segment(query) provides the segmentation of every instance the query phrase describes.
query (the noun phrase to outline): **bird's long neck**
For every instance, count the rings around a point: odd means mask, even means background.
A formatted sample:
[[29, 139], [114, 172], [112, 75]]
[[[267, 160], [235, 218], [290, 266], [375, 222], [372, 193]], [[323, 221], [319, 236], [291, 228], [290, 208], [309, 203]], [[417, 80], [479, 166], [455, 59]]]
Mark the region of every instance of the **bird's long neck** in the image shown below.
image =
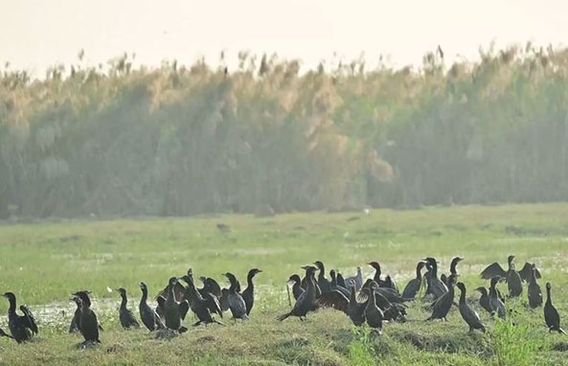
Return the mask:
[[375, 266], [375, 271], [374, 280], [375, 282], [379, 282], [381, 280], [380, 276], [381, 278], [381, 268], [382, 267], [378, 266], [376, 268]]
[[168, 299], [166, 300], [174, 301], [174, 302], [176, 301], [174, 287], [175, 286], [174, 284], [170, 284], [168, 290]]
[[450, 266], [450, 273], [456, 275], [457, 275], [457, 271], [456, 267], [458, 263], [456, 261], [452, 261], [451, 265]]
[[459, 290], [461, 290], [461, 292], [459, 302], [461, 304], [465, 304], [466, 298], [466, 289], [464, 288]]
[[325, 279], [325, 268], [323, 264], [319, 267], [318, 279], [321, 279], [319, 280]]
[[416, 271], [416, 280], [417, 278], [420, 282], [422, 279], [422, 274], [421, 269], [422, 271], [422, 266], [418, 265], [420, 266], [417, 266]]
[[551, 293], [551, 289], [547, 287], [546, 289], [547, 295], [547, 299], [546, 301], [548, 304], [552, 304]]
[[148, 293], [147, 289], [143, 288], [142, 290], [142, 294], [140, 302], [140, 304], [145, 304], [147, 301]]
[[247, 285], [250, 290], [253, 290], [254, 288], [253, 277], [254, 279], [254, 274], [249, 274], [247, 277]]
[[11, 313], [15, 313], [16, 309], [16, 299], [14, 298], [9, 298], [9, 307], [8, 312]]
[[127, 298], [126, 294], [122, 293], [121, 292], [121, 297], [122, 299], [120, 307], [122, 309], [126, 309], [127, 302]]
[[370, 305], [374, 307], [376, 307], [376, 297], [375, 293], [374, 288], [371, 287], [370, 289], [370, 293], [369, 297]]
[[200, 300], [204, 299], [196, 288], [194, 283], [190, 277], [190, 279], [188, 282], [188, 287], [187, 289], [190, 296], [196, 298]]

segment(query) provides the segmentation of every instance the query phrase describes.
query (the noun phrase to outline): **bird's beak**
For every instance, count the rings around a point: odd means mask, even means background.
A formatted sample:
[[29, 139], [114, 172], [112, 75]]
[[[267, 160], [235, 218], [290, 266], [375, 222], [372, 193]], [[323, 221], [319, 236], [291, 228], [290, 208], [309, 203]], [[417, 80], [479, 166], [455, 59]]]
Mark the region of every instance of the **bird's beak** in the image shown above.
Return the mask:
[[258, 270], [257, 272], [259, 273], [262, 273], [263, 271], [259, 269]]

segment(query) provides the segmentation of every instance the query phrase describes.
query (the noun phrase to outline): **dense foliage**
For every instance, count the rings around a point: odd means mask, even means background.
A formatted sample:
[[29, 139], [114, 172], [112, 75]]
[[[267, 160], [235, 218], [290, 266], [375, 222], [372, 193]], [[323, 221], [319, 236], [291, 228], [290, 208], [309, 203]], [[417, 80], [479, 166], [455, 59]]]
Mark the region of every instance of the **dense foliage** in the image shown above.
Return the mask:
[[134, 68], [128, 55], [111, 61], [108, 69], [84, 67], [81, 62], [67, 69], [54, 66], [43, 80], [31, 80], [26, 72], [7, 69], [0, 73], [0, 217], [17, 216], [134, 215], [182, 215], [223, 211], [267, 213], [300, 210], [356, 208], [364, 205], [398, 207], [438, 204], [568, 200], [568, 49], [539, 49], [529, 46], [481, 53], [481, 62], [446, 65], [441, 52], [426, 54], [421, 69], [393, 69], [384, 65], [366, 71], [363, 60], [301, 73], [299, 62], [241, 54], [238, 70], [215, 69], [200, 61], [188, 68], [171, 61], [158, 69]]

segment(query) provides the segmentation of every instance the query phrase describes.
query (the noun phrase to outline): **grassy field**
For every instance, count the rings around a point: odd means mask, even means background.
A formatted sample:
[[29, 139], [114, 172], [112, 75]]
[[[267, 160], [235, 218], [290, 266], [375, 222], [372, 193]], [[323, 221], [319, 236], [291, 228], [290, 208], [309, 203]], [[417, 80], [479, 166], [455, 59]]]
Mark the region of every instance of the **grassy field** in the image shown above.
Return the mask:
[[[301, 273], [300, 266], [318, 259], [350, 276], [360, 264], [368, 276], [372, 270], [364, 264], [372, 260], [378, 260], [402, 287], [414, 272], [415, 262], [427, 255], [438, 257], [442, 272], [446, 272], [451, 257], [458, 255], [466, 257], [460, 265], [463, 281], [469, 289], [469, 296], [477, 297], [471, 290], [483, 283], [477, 274], [490, 262], [497, 261], [505, 265], [507, 255], [516, 254], [521, 265], [526, 260], [535, 261], [542, 272], [541, 288], [546, 280], [552, 282], [556, 305], [568, 325], [568, 204], [481, 207], [430, 208], [410, 211], [374, 210], [368, 215], [359, 212], [295, 214], [264, 218], [248, 216], [215, 216], [196, 218], [140, 219], [105, 221], [66, 221], [0, 225], [0, 292], [14, 291], [20, 301], [29, 304], [39, 320], [41, 334], [32, 342], [23, 346], [0, 337], [0, 364], [73, 364], [253, 364], [370, 365], [374, 364], [477, 365], [567, 364], [568, 336], [548, 335], [541, 309], [533, 312], [526, 309], [526, 288], [522, 299], [507, 304], [514, 310], [513, 324], [506, 322], [497, 324], [481, 312], [489, 331], [485, 334], [471, 334], [455, 308], [450, 314], [448, 322], [423, 322], [428, 316], [421, 302], [410, 305], [408, 323], [388, 324], [382, 337], [371, 336], [363, 329], [354, 329], [342, 313], [325, 309], [311, 315], [306, 323], [293, 318], [281, 323], [274, 318], [288, 309], [285, 281], [292, 272]], [[244, 282], [247, 269], [257, 266], [265, 271], [257, 277], [257, 301], [250, 321], [236, 324], [226, 319], [227, 326], [199, 327], [171, 341], [156, 340], [144, 330], [123, 332], [117, 323], [119, 295], [106, 289], [122, 286], [129, 290], [131, 308], [136, 309], [140, 294], [137, 283], [145, 280], [153, 294], [163, 287], [169, 277], [185, 273], [190, 265], [197, 275], [209, 275], [226, 284], [220, 273], [232, 271]], [[94, 306], [105, 328], [100, 348], [82, 351], [77, 349], [81, 337], [65, 333], [74, 307], [68, 300], [72, 291], [86, 288], [92, 290], [95, 298]], [[0, 326], [6, 330], [7, 300], [0, 300]], [[215, 225], [222, 222], [230, 226], [231, 232], [220, 232]]]

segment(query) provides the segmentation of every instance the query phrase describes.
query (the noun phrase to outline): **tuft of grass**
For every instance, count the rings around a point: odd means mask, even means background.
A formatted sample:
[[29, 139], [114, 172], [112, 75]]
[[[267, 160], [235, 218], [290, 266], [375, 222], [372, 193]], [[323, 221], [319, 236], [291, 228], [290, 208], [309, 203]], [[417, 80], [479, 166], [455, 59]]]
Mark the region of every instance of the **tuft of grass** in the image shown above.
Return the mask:
[[352, 331], [353, 335], [353, 339], [349, 346], [349, 359], [352, 365], [357, 366], [370, 366], [375, 365], [374, 349], [371, 337], [371, 329], [367, 327], [353, 327]]
[[497, 363], [500, 366], [507, 366], [514, 365], [518, 366], [531, 365], [535, 364], [539, 351], [543, 345], [542, 339], [535, 335], [534, 330], [527, 324], [519, 322], [515, 316], [510, 316], [505, 320], [497, 320], [491, 336], [493, 346]]

